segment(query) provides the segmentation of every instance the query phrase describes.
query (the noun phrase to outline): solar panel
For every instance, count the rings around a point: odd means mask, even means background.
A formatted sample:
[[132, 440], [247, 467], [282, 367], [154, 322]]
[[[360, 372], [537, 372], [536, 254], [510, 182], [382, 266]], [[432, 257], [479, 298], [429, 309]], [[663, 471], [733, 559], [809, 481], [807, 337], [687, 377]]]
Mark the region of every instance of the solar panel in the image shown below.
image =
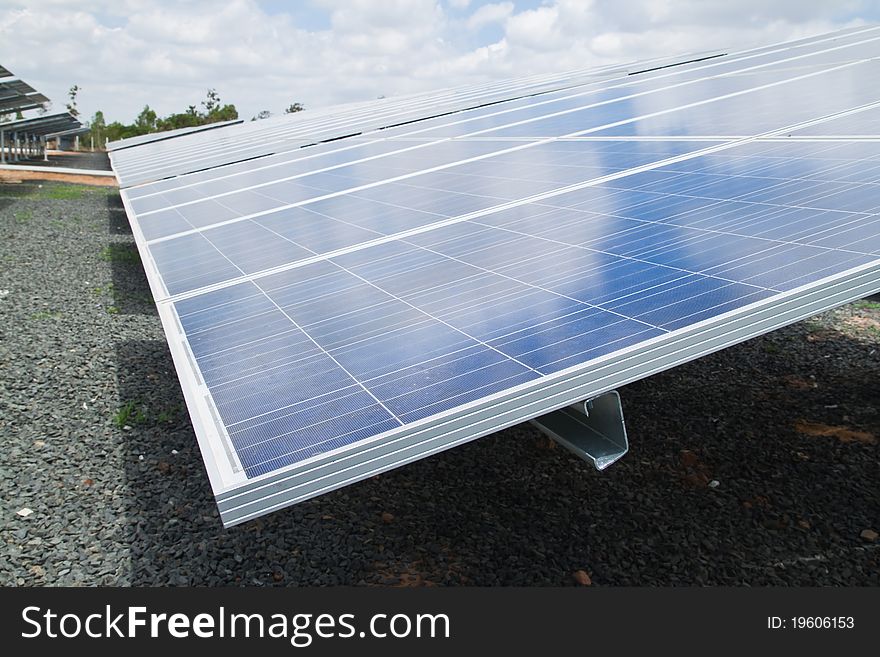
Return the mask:
[[880, 93], [867, 83], [879, 74], [880, 27], [869, 27], [603, 81], [386, 129], [377, 134], [280, 152], [245, 164], [232, 164], [123, 190], [122, 194], [225, 524], [235, 524], [560, 408], [880, 289], [880, 152], [876, 140], [839, 135], [867, 135], [880, 117]]
[[33, 136], [42, 136], [80, 127], [80, 122], [67, 112], [5, 122], [0, 122], [0, 130], [10, 135], [16, 132]]
[[[239, 130], [226, 132], [221, 140], [214, 135], [201, 135], [128, 153], [113, 155], [124, 187], [162, 178], [283, 152], [320, 142], [424, 120], [430, 116], [441, 116], [479, 107], [488, 107], [499, 103], [510, 104], [522, 98], [525, 103], [533, 96], [577, 87], [612, 78], [624, 78], [630, 73], [639, 71], [638, 65], [633, 72], [627, 65], [615, 65], [598, 68], [509, 80], [394, 98], [385, 98], [273, 118], [243, 125]], [[715, 57], [719, 53], [703, 53], [673, 58], [664, 58], [650, 62], [663, 68]], [[206, 140], [210, 140], [211, 149], [204, 148]]]
[[233, 120], [216, 122], [203, 125], [191, 126], [141, 135], [112, 141], [107, 143], [107, 150], [111, 152], [155, 142], [174, 138], [189, 134], [213, 130], [228, 126], [241, 124], [244, 120], [238, 119]]
[[[593, 85], [608, 80], [623, 80], [645, 68], [644, 64], [607, 67], [513, 80], [398, 98], [387, 98], [247, 123], [232, 131], [226, 131], [223, 139], [215, 139], [210, 135], [191, 135], [145, 149], [130, 150], [114, 155], [114, 165], [123, 186], [139, 185], [151, 181], [267, 156], [299, 148], [316, 142], [365, 133], [416, 120], [422, 121], [429, 116], [461, 111], [465, 109], [496, 104], [530, 103], [529, 96]], [[837, 40], [858, 34], [866, 28], [855, 28], [829, 37], [809, 38], [787, 44], [756, 49], [742, 54], [756, 60], [762, 56], [770, 57], [781, 47], [792, 50], [810, 47], [815, 42], [830, 38]], [[658, 60], [651, 63], [669, 66], [692, 62], [696, 68], [718, 53], [703, 54]], [[672, 71], [661, 68], [658, 72], [662, 77]]]

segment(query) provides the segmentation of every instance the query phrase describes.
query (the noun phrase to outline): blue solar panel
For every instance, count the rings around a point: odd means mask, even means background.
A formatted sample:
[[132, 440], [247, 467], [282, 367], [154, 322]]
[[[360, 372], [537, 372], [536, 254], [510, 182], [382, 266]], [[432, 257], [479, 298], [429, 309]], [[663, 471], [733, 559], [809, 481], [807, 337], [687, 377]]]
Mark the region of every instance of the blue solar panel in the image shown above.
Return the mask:
[[[212, 474], [225, 522], [236, 522], [580, 399], [585, 391], [600, 392], [613, 377], [602, 372], [617, 366], [630, 380], [776, 326], [772, 313], [747, 323], [778, 303], [781, 323], [799, 318], [792, 299], [824, 307], [811, 288], [880, 269], [880, 143], [870, 139], [827, 139], [824, 135], [857, 134], [877, 122], [880, 94], [863, 80], [877, 73], [865, 53], [880, 50], [879, 31], [727, 59], [708, 78], [693, 69], [628, 83], [641, 100], [623, 99], [618, 88], [595, 94], [608, 103], [546, 119], [553, 102], [476, 119], [470, 127], [494, 125], [490, 132], [433, 143], [397, 137], [306, 157], [299, 153], [250, 172], [181, 178], [177, 191], [165, 182], [137, 195], [123, 194], [160, 310], [195, 418], [206, 417], [203, 442], [223, 446], [229, 461]], [[720, 76], [757, 63], [768, 64], [759, 74]], [[712, 339], [698, 337], [725, 323], [738, 326]], [[629, 121], [618, 129], [589, 131], [615, 121]], [[828, 296], [827, 304], [846, 301], [846, 290]], [[807, 69], [787, 66], [796, 53]], [[661, 354], [650, 359], [633, 356], [653, 349]], [[689, 80], [685, 93], [668, 87]], [[556, 385], [558, 393], [537, 394]]]
[[[543, 204], [515, 208], [282, 272], [239, 286], [242, 307], [217, 315], [217, 330], [190, 324], [192, 298], [178, 303], [177, 310], [225, 423], [250, 476], [362, 439], [365, 434], [351, 429], [363, 420], [378, 432], [427, 416], [498, 389], [522, 383], [845, 270], [877, 260], [875, 255], [841, 236], [880, 206], [878, 191], [862, 194], [862, 209], [838, 210], [820, 198], [809, 208], [778, 203], [801, 180], [785, 178], [789, 164], [820, 153], [839, 159], [866, 154], [857, 144], [753, 144], [705, 158], [710, 166], [772, 152], [780, 170], [747, 180], [751, 185], [707, 186], [701, 179], [701, 157], [688, 162], [689, 172], [662, 169], [549, 199]], [[214, 378], [216, 354], [236, 352], [246, 341], [249, 358], [234, 363], [235, 382]], [[294, 430], [298, 423], [328, 417], [308, 440]], [[675, 192], [640, 192], [642, 186], [663, 188], [662, 175], [681, 179]], [[201, 304], [211, 304], [214, 292], [194, 297]], [[776, 183], [756, 199], [752, 189], [762, 190], [770, 178]], [[833, 250], [823, 244], [830, 239], [848, 250]], [[872, 234], [880, 240], [879, 217]], [[279, 416], [278, 407], [289, 405], [290, 411]], [[259, 423], [268, 409], [273, 420]], [[600, 214], [582, 207], [604, 207]], [[194, 315], [204, 323], [204, 309]]]

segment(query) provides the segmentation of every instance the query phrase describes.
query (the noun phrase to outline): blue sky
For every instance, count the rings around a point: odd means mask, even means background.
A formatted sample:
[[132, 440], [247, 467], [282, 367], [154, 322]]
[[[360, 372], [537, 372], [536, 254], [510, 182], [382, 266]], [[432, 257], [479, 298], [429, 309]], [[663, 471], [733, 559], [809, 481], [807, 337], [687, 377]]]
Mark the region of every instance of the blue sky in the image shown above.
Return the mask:
[[54, 100], [54, 109], [63, 109], [69, 86], [80, 85], [79, 107], [86, 118], [101, 108], [109, 120], [131, 121], [147, 102], [162, 116], [201, 102], [208, 87], [216, 88], [224, 102], [233, 102], [246, 119], [264, 109], [277, 113], [294, 100], [309, 108], [505, 78], [720, 48], [734, 49], [796, 38], [880, 19], [880, 0], [309, 0], [294, 2], [283, 0], [90, 0], [4, 0], [0, 9], [0, 62]]

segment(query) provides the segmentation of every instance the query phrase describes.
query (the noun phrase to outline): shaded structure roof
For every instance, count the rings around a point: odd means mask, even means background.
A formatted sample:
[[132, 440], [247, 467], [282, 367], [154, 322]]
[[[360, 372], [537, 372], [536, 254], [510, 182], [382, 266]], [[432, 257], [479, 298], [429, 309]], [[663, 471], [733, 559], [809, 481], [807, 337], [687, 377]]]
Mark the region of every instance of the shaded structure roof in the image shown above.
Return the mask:
[[16, 132], [36, 136], [56, 135], [59, 133], [82, 128], [82, 123], [68, 112], [54, 114], [0, 123], [0, 131], [8, 133]]
[[[50, 100], [46, 96], [37, 92], [32, 86], [21, 80], [13, 78], [6, 80], [0, 80], [0, 112], [5, 113], [25, 111], [38, 108]], [[4, 77], [0, 70], [0, 78]], [[8, 73], [8, 69], [2, 70]]]

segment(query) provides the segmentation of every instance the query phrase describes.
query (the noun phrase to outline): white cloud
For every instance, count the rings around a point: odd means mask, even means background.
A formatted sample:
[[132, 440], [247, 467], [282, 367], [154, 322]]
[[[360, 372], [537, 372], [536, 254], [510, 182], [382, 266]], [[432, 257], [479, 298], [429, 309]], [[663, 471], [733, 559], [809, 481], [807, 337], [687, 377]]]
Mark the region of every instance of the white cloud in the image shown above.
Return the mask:
[[[308, 22], [309, 14], [270, 13], [256, 0], [231, 0], [222, 4], [205, 0], [95, 0], [87, 5], [74, 0], [6, 0], [0, 10], [0, 62], [55, 100], [55, 109], [64, 107], [67, 89], [75, 83], [82, 87], [79, 104], [84, 116], [102, 108], [109, 120], [130, 121], [147, 102], [163, 115], [200, 103], [209, 87], [216, 88], [224, 102], [233, 102], [247, 119], [263, 108], [277, 112], [295, 100], [309, 108], [513, 76], [572, 69], [723, 47], [742, 48], [833, 30], [854, 22], [859, 17], [878, 19], [876, 4], [866, 0], [717, 0], [548, 0], [535, 8], [517, 7], [517, 2], [469, 2], [457, 0], [313, 0], [310, 11], [324, 14], [322, 19]], [[496, 43], [478, 42], [478, 33], [491, 24]]]
[[515, 7], [513, 2], [502, 2], [500, 3], [493, 3], [482, 6], [471, 14], [466, 23], [467, 27], [472, 30], [477, 30], [487, 25], [504, 22], [514, 11]]

